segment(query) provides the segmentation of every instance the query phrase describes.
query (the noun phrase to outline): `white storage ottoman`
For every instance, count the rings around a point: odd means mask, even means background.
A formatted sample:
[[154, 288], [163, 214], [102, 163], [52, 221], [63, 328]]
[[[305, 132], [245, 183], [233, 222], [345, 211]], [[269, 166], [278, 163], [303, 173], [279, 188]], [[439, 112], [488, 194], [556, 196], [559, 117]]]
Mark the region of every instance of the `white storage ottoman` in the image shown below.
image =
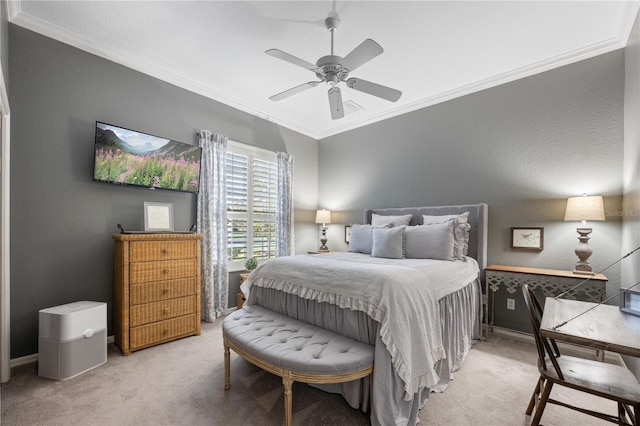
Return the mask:
[[60, 380], [70, 379], [107, 362], [107, 345], [106, 302], [81, 301], [44, 309], [39, 311], [39, 358], [38, 367], [39, 375], [43, 377]]

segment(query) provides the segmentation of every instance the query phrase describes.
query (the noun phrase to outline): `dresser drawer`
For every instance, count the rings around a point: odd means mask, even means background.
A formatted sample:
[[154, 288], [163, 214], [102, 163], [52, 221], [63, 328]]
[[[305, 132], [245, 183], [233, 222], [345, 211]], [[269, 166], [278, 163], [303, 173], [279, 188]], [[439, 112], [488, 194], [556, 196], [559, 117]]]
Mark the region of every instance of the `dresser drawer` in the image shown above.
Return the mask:
[[139, 262], [130, 264], [130, 283], [134, 284], [139, 283], [176, 279], [180, 278], [195, 277], [197, 273], [197, 266], [196, 259], [162, 261], [156, 262]]
[[130, 328], [130, 348], [133, 350], [171, 340], [176, 338], [197, 333], [197, 323], [200, 319], [194, 314], [145, 325]]
[[198, 284], [197, 278], [193, 277], [184, 279], [160, 281], [140, 284], [132, 284], [130, 287], [129, 304], [134, 305], [182, 297], [198, 293]]
[[196, 258], [198, 241], [140, 241], [130, 243], [130, 262], [177, 259]]
[[196, 311], [196, 295], [180, 298], [132, 306], [130, 309], [130, 326], [136, 326], [182, 316], [195, 313]]

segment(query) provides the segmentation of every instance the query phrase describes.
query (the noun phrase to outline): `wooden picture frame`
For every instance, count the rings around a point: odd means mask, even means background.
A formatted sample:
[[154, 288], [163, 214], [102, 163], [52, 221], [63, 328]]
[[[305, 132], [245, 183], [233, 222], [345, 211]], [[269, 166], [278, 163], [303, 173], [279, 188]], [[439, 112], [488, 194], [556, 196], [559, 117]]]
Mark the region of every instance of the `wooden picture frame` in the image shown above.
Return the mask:
[[347, 226], [345, 226], [345, 243], [348, 244], [349, 244], [350, 240], [351, 230], [351, 226], [349, 225]]
[[522, 250], [539, 251], [543, 251], [544, 235], [544, 227], [512, 227], [511, 230], [510, 240], [511, 244], [511, 249]]
[[144, 202], [144, 221], [145, 231], [150, 232], [156, 231], [157, 232], [174, 232], [174, 228], [173, 203]]

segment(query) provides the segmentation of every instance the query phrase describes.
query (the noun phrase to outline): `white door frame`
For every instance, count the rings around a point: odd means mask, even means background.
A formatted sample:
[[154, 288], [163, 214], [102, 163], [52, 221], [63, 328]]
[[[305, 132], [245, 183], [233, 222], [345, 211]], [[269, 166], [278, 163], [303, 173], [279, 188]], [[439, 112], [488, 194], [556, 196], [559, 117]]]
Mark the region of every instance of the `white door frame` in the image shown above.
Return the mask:
[[4, 383], [10, 379], [10, 256], [10, 138], [10, 111], [4, 75], [0, 66], [0, 113], [1, 117], [0, 142], [0, 261], [0, 382]]

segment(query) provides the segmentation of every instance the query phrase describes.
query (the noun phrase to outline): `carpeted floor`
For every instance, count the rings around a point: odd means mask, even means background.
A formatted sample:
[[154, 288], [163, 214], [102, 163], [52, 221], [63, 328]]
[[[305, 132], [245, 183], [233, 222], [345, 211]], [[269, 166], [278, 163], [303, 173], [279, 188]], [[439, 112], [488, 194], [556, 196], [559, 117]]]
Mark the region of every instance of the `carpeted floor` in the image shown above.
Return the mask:
[[[109, 344], [108, 363], [71, 380], [55, 381], [38, 377], [35, 363], [13, 369], [11, 381], [1, 386], [1, 423], [8, 426], [17, 425], [279, 425], [283, 423], [283, 404], [281, 379], [257, 368], [232, 353], [231, 390], [224, 392], [223, 353], [221, 337], [221, 319], [212, 324], [203, 323], [201, 336], [188, 338], [136, 352], [126, 357], [121, 356], [117, 348]], [[531, 422], [524, 412], [537, 379], [535, 345], [531, 342], [495, 333], [490, 335], [488, 340], [476, 343], [446, 392], [432, 395], [419, 417], [423, 425], [526, 425]], [[294, 383], [293, 420], [295, 425], [369, 425], [368, 414], [350, 408], [340, 396], [326, 393], [301, 383]], [[544, 425], [595, 425], [608, 423], [561, 407], [548, 406], [542, 419]], [[615, 413], [615, 404], [570, 390], [555, 389], [552, 395], [592, 408]]]

